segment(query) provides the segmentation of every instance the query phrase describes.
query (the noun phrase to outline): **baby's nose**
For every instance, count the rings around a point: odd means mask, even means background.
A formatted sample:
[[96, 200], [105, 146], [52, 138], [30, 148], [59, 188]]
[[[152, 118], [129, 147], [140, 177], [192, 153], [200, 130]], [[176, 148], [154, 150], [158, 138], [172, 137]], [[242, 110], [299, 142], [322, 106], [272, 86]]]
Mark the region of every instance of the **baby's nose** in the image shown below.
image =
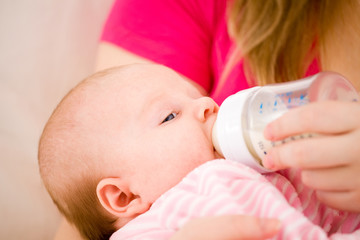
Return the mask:
[[205, 121], [208, 117], [215, 113], [217, 113], [219, 108], [218, 106], [212, 98], [208, 97], [202, 97], [195, 100], [195, 104], [194, 113], [196, 118], [201, 121]]

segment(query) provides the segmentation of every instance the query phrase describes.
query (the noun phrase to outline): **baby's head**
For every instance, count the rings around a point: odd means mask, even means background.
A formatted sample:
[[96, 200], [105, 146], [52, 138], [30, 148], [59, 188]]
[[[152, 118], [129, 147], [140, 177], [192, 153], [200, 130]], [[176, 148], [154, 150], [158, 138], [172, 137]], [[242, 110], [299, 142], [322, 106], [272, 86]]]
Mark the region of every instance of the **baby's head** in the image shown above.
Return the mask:
[[162, 66], [151, 64], [135, 64], [109, 69], [95, 74], [86, 79], [67, 94], [54, 111], [45, 127], [39, 143], [39, 165], [42, 178], [55, 203], [68, 220], [76, 225], [84, 236], [91, 239], [99, 239], [108, 238], [110, 234], [138, 215], [145, 212], [158, 197], [175, 185], [189, 172], [203, 163], [218, 157], [213, 147], [211, 139], [211, 131], [219, 107], [209, 98], [203, 97], [195, 87], [171, 70]]

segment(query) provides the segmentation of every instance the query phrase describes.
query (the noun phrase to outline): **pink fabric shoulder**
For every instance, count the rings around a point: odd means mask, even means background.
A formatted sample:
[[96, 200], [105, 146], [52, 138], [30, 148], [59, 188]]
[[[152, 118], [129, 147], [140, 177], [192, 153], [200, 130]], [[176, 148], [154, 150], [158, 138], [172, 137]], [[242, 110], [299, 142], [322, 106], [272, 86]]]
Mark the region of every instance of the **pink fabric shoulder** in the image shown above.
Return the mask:
[[222, 17], [225, 7], [226, 1], [196, 0], [189, 1], [183, 0], [153, 0], [149, 1], [137, 0], [119, 0], [115, 2], [104, 29], [102, 40], [110, 42], [122, 47], [134, 53], [170, 67], [201, 84], [205, 89], [209, 91], [211, 87], [212, 72], [211, 61], [211, 51], [214, 35], [218, 21], [218, 16]]
[[226, 24], [226, 8], [229, 1], [223, 0], [152, 0], [148, 1], [138, 0], [116, 0], [106, 22], [101, 40], [118, 46], [133, 53], [169, 67], [194, 81], [204, 88], [219, 105], [228, 96], [249, 87], [243, 69], [242, 61], [235, 67], [218, 95], [212, 94], [217, 87], [219, 79], [230, 54], [234, 44], [229, 37]]

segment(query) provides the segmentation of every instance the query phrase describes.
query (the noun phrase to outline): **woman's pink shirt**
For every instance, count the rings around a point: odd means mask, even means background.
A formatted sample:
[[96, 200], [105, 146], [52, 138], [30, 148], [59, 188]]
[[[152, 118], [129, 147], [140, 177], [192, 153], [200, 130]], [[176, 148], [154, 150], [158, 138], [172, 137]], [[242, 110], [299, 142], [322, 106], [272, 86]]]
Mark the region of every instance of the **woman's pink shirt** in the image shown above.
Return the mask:
[[[116, 0], [105, 24], [101, 40], [118, 46], [133, 53], [169, 67], [194, 81], [203, 87], [219, 105], [228, 96], [246, 88], [250, 87], [245, 76], [242, 60], [236, 65], [218, 94], [214, 94], [225, 65], [235, 44], [229, 37], [226, 24], [226, 6], [228, 1], [221, 0]], [[318, 72], [318, 67], [315, 60], [309, 68], [306, 75], [311, 75]]]

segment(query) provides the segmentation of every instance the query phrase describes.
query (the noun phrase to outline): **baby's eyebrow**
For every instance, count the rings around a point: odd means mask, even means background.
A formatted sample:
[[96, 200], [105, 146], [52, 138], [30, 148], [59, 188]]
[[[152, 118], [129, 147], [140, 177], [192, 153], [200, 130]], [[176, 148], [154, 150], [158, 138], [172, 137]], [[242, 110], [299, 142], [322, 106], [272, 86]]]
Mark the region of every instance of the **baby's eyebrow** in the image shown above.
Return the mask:
[[145, 97], [143, 106], [142, 107], [139, 114], [141, 115], [146, 114], [149, 110], [151, 113], [151, 111], [156, 105], [162, 101], [163, 101], [166, 96], [166, 93], [162, 92], [161, 93], [155, 94], [151, 96], [148, 98]]

